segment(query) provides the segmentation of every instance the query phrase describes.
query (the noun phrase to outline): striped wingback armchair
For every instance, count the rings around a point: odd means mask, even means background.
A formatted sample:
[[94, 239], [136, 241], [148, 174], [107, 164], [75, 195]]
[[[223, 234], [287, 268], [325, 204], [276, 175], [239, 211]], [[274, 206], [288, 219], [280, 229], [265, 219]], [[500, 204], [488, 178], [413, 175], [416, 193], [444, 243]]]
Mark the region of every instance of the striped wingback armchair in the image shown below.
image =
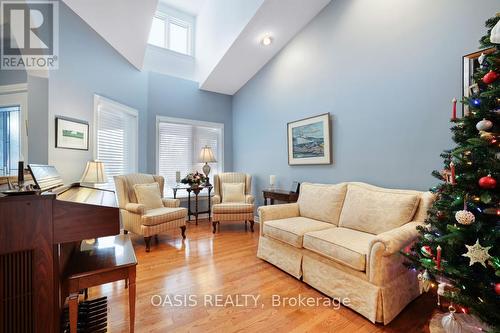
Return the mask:
[[[212, 199], [212, 213], [213, 233], [215, 233], [218, 225], [220, 232], [220, 221], [245, 221], [245, 230], [247, 227], [247, 222], [250, 222], [250, 228], [253, 233], [254, 229], [254, 198], [251, 194], [251, 175], [244, 173], [222, 173], [214, 176], [214, 195]], [[236, 184], [243, 184], [244, 190], [244, 194], [239, 201], [226, 201], [223, 195], [224, 191], [223, 190], [224, 185], [229, 183]]]
[[[129, 174], [114, 177], [117, 198], [120, 210], [120, 216], [124, 229], [125, 233], [131, 232], [143, 236], [146, 244], [146, 251], [150, 252], [150, 243], [153, 235], [158, 242], [157, 235], [173, 229], [180, 228], [182, 237], [185, 239], [186, 222], [187, 212], [186, 208], [180, 208], [180, 200], [163, 198], [164, 178], [161, 176], [145, 174]], [[163, 205], [161, 208], [147, 209], [145, 205], [139, 204], [134, 189], [134, 184], [147, 184], [156, 182], [159, 184]]]

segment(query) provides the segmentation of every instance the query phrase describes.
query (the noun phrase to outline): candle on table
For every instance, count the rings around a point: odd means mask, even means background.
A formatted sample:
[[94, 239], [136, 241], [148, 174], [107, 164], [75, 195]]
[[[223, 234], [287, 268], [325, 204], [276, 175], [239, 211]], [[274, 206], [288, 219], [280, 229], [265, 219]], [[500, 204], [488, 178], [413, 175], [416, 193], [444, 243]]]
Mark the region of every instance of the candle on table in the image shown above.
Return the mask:
[[457, 115], [457, 113], [456, 106], [457, 102], [456, 98], [453, 98], [452, 101], [453, 108], [452, 111], [452, 120], [455, 120]]
[[276, 179], [276, 176], [274, 175], [270, 175], [270, 186], [273, 187], [274, 187]]
[[437, 249], [436, 266], [439, 271], [441, 268], [441, 256], [442, 248], [438, 245]]
[[18, 182], [20, 183], [24, 181], [24, 163], [23, 161], [19, 161], [18, 164]]

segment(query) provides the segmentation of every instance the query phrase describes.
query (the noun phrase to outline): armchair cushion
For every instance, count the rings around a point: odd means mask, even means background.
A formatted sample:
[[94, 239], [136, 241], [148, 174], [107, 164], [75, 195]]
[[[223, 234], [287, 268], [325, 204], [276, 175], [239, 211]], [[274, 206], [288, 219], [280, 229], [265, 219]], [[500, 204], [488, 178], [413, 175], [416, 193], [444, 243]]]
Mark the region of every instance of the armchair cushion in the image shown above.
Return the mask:
[[152, 209], [164, 207], [158, 182], [142, 184], [134, 184], [134, 191], [137, 198], [137, 203], [144, 205], [148, 209]]
[[125, 205], [125, 209], [130, 212], [141, 215], [146, 211], [146, 207], [144, 205], [135, 203], [128, 203]]
[[336, 227], [331, 224], [303, 217], [293, 217], [291, 218], [274, 220], [263, 222], [263, 234], [286, 243], [298, 248], [302, 248], [303, 242], [303, 236], [308, 232], [322, 230]]
[[162, 207], [164, 208], [149, 209], [142, 215], [141, 220], [142, 225], [148, 226], [152, 226], [176, 220], [185, 218], [187, 216], [187, 212], [186, 208], [172, 208]]
[[214, 214], [224, 214], [245, 213], [249, 213], [253, 212], [254, 208], [254, 204], [242, 203], [236, 203], [228, 202], [230, 203], [225, 203], [215, 204], [212, 209]]
[[223, 183], [222, 186], [222, 201], [223, 203], [230, 202], [245, 202], [245, 184], [243, 183]]
[[339, 226], [373, 234], [379, 234], [398, 227], [411, 221], [419, 204], [420, 198], [419, 194], [415, 192], [397, 190], [381, 189], [373, 187], [365, 187], [355, 184], [349, 184], [342, 211], [340, 217]]
[[338, 225], [338, 223], [347, 188], [346, 184], [329, 185], [323, 184], [302, 183], [300, 189], [300, 193], [298, 201], [301, 216], [310, 218]]
[[304, 235], [303, 246], [307, 249], [359, 271], [366, 271], [366, 258], [369, 252], [371, 242], [376, 236], [371, 234], [355, 230], [339, 227], [313, 232], [309, 232]]

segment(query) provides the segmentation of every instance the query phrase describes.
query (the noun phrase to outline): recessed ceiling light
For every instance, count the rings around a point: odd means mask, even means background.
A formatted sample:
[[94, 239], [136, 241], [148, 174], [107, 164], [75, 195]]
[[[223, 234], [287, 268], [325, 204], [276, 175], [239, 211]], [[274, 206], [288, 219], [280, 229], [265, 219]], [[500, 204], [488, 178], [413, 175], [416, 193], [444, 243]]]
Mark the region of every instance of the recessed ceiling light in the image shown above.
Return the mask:
[[271, 36], [267, 35], [261, 40], [261, 44], [265, 46], [267, 46], [271, 44], [273, 40]]

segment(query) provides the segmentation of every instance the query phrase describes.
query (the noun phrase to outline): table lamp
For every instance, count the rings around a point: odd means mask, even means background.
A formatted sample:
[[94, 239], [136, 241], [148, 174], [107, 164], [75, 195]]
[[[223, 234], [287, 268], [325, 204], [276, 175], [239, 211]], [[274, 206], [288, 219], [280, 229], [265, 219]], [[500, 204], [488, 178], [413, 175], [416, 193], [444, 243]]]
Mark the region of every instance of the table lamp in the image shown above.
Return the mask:
[[201, 151], [199, 158], [200, 162], [205, 163], [205, 164], [202, 169], [204, 174], [207, 178], [206, 184], [209, 185], [210, 183], [208, 176], [210, 172], [211, 168], [208, 164], [209, 163], [217, 162], [215, 158], [212, 149], [208, 146], [204, 146]]
[[100, 161], [94, 160], [96, 161], [88, 161], [85, 170], [79, 183], [87, 183], [98, 184], [107, 183], [107, 177], [104, 168], [104, 164]]

